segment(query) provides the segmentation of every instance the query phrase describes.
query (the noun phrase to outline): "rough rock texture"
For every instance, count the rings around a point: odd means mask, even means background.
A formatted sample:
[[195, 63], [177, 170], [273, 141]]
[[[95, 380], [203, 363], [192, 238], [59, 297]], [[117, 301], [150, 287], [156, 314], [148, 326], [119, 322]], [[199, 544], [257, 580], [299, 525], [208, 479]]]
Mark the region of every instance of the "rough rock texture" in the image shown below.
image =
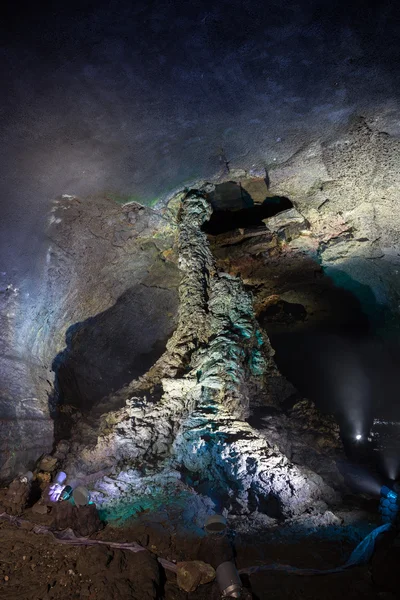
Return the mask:
[[313, 403], [308, 400], [304, 400], [295, 404], [295, 406], [285, 414], [275, 411], [266, 415], [262, 415], [262, 408], [260, 417], [254, 415], [250, 423], [268, 440], [276, 444], [283, 453], [295, 464], [306, 466], [318, 474], [335, 489], [344, 490], [344, 482], [337, 465], [337, 460], [344, 460], [345, 457], [338, 424], [330, 415], [323, 415], [318, 411]]
[[85, 537], [89, 536], [103, 528], [95, 505], [91, 504], [87, 506], [79, 507], [73, 505], [67, 501], [55, 503], [52, 509], [53, 523], [54, 529], [59, 530], [72, 529], [77, 536]]
[[2, 275], [0, 286], [0, 369], [2, 380], [0, 395], [0, 480], [10, 479], [15, 472], [25, 472], [42, 455], [51, 451], [54, 440], [54, 424], [56, 439], [67, 436], [77, 410], [85, 412], [106, 396], [147, 371], [164, 350], [167, 339], [174, 330], [178, 301], [179, 274], [172, 249], [176, 231], [175, 223], [171, 218], [134, 203], [123, 207], [104, 196], [85, 200], [65, 195], [54, 202], [47, 228], [48, 249], [45, 261], [37, 267], [42, 270], [41, 283], [22, 293]]
[[202, 585], [211, 582], [215, 577], [215, 570], [208, 564], [202, 561], [186, 561], [177, 563], [177, 585], [183, 590], [189, 593], [195, 591], [199, 585]]
[[[256, 313], [260, 312], [271, 295], [278, 294], [283, 301], [302, 303], [314, 319], [325, 318], [329, 311], [338, 312], [339, 297], [335, 306], [327, 306], [329, 294], [323, 292], [328, 288], [328, 276], [334, 285], [350, 294], [358, 301], [375, 331], [389, 334], [398, 328], [398, 309], [400, 289], [400, 233], [397, 222], [393, 217], [397, 210], [399, 171], [394, 159], [399, 153], [399, 140], [379, 130], [377, 122], [364, 118], [354, 118], [334, 136], [325, 141], [308, 144], [281, 164], [273, 165], [268, 173], [268, 184], [262, 193], [260, 180], [253, 180], [254, 191], [249, 187], [257, 204], [270, 197], [285, 196], [293, 202], [295, 208], [266, 219], [256, 227], [240, 229], [216, 236], [211, 242], [218, 267], [234, 275], [240, 273], [245, 285], [251, 285], [255, 298]], [[232, 177], [239, 191], [249, 180], [244, 172]], [[216, 208], [224, 209], [222, 201]]]
[[[287, 195], [295, 202], [295, 206], [309, 222], [321, 262], [339, 283], [340, 270], [359, 283], [369, 287], [378, 304], [396, 306], [399, 287], [398, 257], [400, 245], [400, 233], [397, 220], [392, 217], [397, 214], [400, 173], [395, 163], [400, 149], [399, 140], [379, 130], [378, 121], [357, 118], [328, 141], [310, 145], [284, 163], [271, 170], [274, 192]], [[367, 313], [374, 322], [374, 307], [361, 293], [360, 287], [352, 286]], [[394, 327], [388, 314], [385, 327]]]
[[303, 232], [309, 229], [309, 224], [301, 213], [295, 209], [290, 209], [280, 213], [276, 216], [265, 219], [264, 222], [268, 230], [278, 234], [278, 236], [288, 242], [297, 237]]
[[54, 471], [57, 465], [58, 460], [56, 456], [52, 456], [46, 455], [41, 460], [38, 466], [39, 470], [45, 471], [46, 472], [50, 472]]
[[[139, 388], [159, 380], [160, 373], [176, 375], [174, 379], [163, 377], [161, 381], [163, 393], [160, 400], [154, 404], [142, 398], [131, 398], [124, 409], [104, 417], [93, 445], [84, 447], [79, 440], [74, 443], [65, 467], [69, 473], [94, 472], [105, 465], [155, 466], [169, 473], [172, 464], [177, 471], [184, 469], [201, 479], [220, 486], [226, 505], [234, 512], [248, 512], [250, 497], [256, 508], [275, 518], [297, 515], [321, 501], [320, 509], [338, 500], [337, 495], [316, 473], [294, 464], [274, 445], [244, 421], [249, 409], [249, 396], [267, 383], [269, 375], [273, 378], [278, 376], [268, 338], [262, 333], [254, 316], [250, 295], [244, 290], [240, 279], [216, 271], [210, 248], [199, 228], [211, 212], [205, 193], [189, 192], [183, 200], [180, 215], [178, 253], [183, 276], [180, 288], [180, 307], [178, 328], [168, 344], [166, 352], [144, 378], [135, 385]], [[83, 432], [78, 430], [74, 439], [80, 440]], [[105, 496], [102, 501], [104, 505], [113, 500]], [[129, 486], [129, 481], [120, 481], [123, 487]]]
[[[128, 275], [134, 279], [133, 294], [122, 301], [123, 318], [112, 312], [108, 334], [129, 317], [136, 328], [137, 319], [130, 312], [140, 296], [138, 316], [148, 312], [154, 306], [154, 296], [172, 275], [171, 293], [180, 279], [175, 264], [179, 259], [183, 280], [175, 307], [178, 325], [164, 352], [151, 353], [135, 372], [122, 361], [117, 365], [115, 378], [102, 376], [89, 343], [88, 352], [81, 352], [88, 340], [96, 342], [95, 329], [110, 317], [107, 309], [95, 323], [91, 319], [70, 334], [66, 350], [58, 354], [63, 367], [58, 370], [58, 381], [69, 401], [77, 402], [84, 411], [96, 403], [96, 420], [85, 420], [68, 404], [59, 404], [55, 416], [57, 423], [61, 414], [71, 414], [71, 421], [87, 447], [73, 446], [79, 457], [73, 470], [83, 476], [131, 459], [170, 460], [171, 447], [186, 416], [193, 415], [199, 405], [198, 383], [220, 393], [228, 413], [241, 419], [249, 414], [249, 398], [254, 408], [287, 398], [293, 391], [275, 369], [269, 344], [254, 320], [250, 299], [242, 284], [253, 287], [255, 313], [263, 324], [272, 320], [281, 330], [288, 322], [302, 326], [341, 309], [343, 294], [323, 277], [322, 268], [351, 288], [366, 314], [376, 319], [382, 306], [397, 303], [396, 256], [388, 251], [384, 260], [375, 253], [382, 239], [393, 249], [397, 242], [383, 208], [371, 213], [371, 201], [359, 204], [360, 197], [370, 198], [369, 177], [357, 164], [367, 150], [386, 175], [385, 182], [379, 180], [383, 205], [393, 207], [393, 188], [382, 189], [396, 180], [396, 171], [389, 157], [396, 149], [394, 140], [386, 138], [365, 121], [356, 121], [343, 135], [342, 145], [337, 140], [323, 145], [314, 144], [271, 171], [269, 194], [284, 194], [291, 198], [308, 226], [286, 236], [291, 221], [279, 226], [285, 212], [259, 226], [232, 231], [213, 237], [210, 252], [201, 225], [210, 215], [206, 189], [188, 209], [189, 220], [181, 211], [178, 244], [173, 246], [177, 230], [176, 221], [182, 194], [161, 215], [135, 205], [122, 208], [104, 203], [97, 216], [74, 197], [61, 199], [54, 214], [53, 233], [57, 230], [64, 241], [49, 259], [48, 302], [54, 309], [50, 319], [44, 309], [35, 315], [44, 325], [32, 347], [34, 356], [38, 351], [53, 354], [46, 345], [48, 339], [62, 348], [62, 328], [52, 335], [61, 317], [70, 321], [79, 301], [85, 299], [79, 310], [90, 314], [126, 285]], [[17, 403], [5, 397], [4, 406], [13, 412], [2, 439], [5, 461], [4, 473], [11, 473], [20, 463], [31, 443], [33, 456], [47, 435], [39, 438], [30, 408], [26, 414], [19, 409], [25, 391], [16, 391]], [[18, 291], [10, 287], [3, 292], [9, 308], [5, 351], [27, 330], [11, 316], [21, 300]], [[52, 427], [46, 390], [51, 390], [45, 376], [39, 381], [37, 389], [37, 428], [48, 422], [49, 443]], [[81, 295], [64, 295], [68, 310], [58, 301], [64, 288], [55, 284], [68, 276], [70, 289], [80, 289]], [[102, 248], [100, 277], [88, 279], [89, 264]], [[88, 365], [89, 376], [76, 385], [80, 365]], [[126, 398], [132, 398], [121, 413], [111, 412], [98, 423], [99, 415], [124, 405]], [[130, 380], [135, 379], [119, 396], [112, 391]], [[245, 173], [232, 174], [233, 179], [250, 183]], [[26, 371], [21, 371], [12, 383], [26, 382]], [[150, 296], [137, 292], [153, 282]], [[106, 278], [120, 281], [106, 291]], [[82, 238], [91, 245], [88, 253], [82, 252]], [[110, 246], [117, 254], [112, 262], [107, 259]], [[387, 157], [382, 164], [374, 154], [381, 152]], [[170, 298], [169, 290], [161, 304], [163, 311]], [[337, 171], [343, 161], [351, 167]], [[36, 377], [40, 371], [33, 365], [32, 376]], [[24, 359], [15, 362], [26, 370]], [[390, 281], [377, 273], [390, 273]], [[140, 377], [156, 359], [155, 366]], [[143, 337], [135, 329], [135, 340]], [[94, 281], [100, 286], [93, 294]], [[172, 316], [167, 325], [172, 331]], [[105, 401], [99, 402], [105, 390]], [[205, 418], [200, 409], [200, 422]]]
[[24, 479], [17, 478], [11, 483], [3, 500], [3, 504], [7, 512], [12, 515], [18, 516], [22, 514], [28, 503], [31, 490], [31, 482]]
[[[3, 275], [0, 285], [0, 369], [1, 377], [0, 400], [0, 481], [4, 479], [11, 480], [14, 475], [25, 472], [42, 454], [51, 451], [54, 427], [47, 406], [48, 400], [46, 391], [50, 389], [46, 381], [47, 372], [41, 361], [32, 351], [29, 342], [18, 335], [18, 329], [26, 324], [21, 313], [21, 305], [25, 300], [19, 289], [10, 284]], [[37, 329], [42, 327], [38, 322]]]
[[[15, 472], [24, 472], [42, 454], [51, 451], [56, 421], [56, 438], [64, 437], [80, 417], [77, 409], [84, 412], [99, 404], [99, 414], [123, 405], [127, 397], [134, 395], [134, 389], [118, 398], [115, 392], [147, 371], [162, 354], [167, 340], [177, 323], [179, 274], [174, 243], [177, 230], [175, 217], [182, 194], [178, 194], [169, 207], [155, 211], [133, 203], [122, 207], [105, 197], [82, 200], [73, 196], [60, 197], [54, 205], [48, 230], [48, 248], [46, 259], [39, 267], [42, 283], [20, 291], [6, 273], [0, 275], [0, 317], [2, 333], [0, 344], [0, 366], [3, 384], [0, 394], [1, 462], [0, 478], [10, 480]], [[399, 299], [399, 233], [394, 215], [397, 204], [398, 170], [392, 158], [398, 154], [398, 139], [379, 131], [379, 122], [366, 118], [354, 120], [330, 139], [306, 145], [282, 163], [273, 164], [267, 176], [249, 177], [250, 172], [231, 169], [222, 179], [229, 178], [239, 200], [243, 203], [243, 189], [259, 207], [268, 197], [282, 195], [290, 199], [310, 227], [286, 238], [287, 225], [277, 234], [264, 225], [227, 232], [210, 241], [217, 268], [235, 276], [239, 274], [244, 284], [253, 287], [255, 313], [263, 319], [263, 310], [278, 302], [303, 306], [307, 317], [299, 319], [299, 326], [323, 320], [329, 316], [340, 321], [340, 308], [351, 295], [360, 304], [364, 315], [377, 330], [396, 331]], [[176, 342], [171, 373], [186, 351], [183, 338], [181, 349]], [[100, 403], [102, 397], [109, 398], [111, 394], [116, 404]], [[184, 234], [202, 237], [202, 232], [193, 230]], [[69, 421], [66, 431], [59, 426]]]

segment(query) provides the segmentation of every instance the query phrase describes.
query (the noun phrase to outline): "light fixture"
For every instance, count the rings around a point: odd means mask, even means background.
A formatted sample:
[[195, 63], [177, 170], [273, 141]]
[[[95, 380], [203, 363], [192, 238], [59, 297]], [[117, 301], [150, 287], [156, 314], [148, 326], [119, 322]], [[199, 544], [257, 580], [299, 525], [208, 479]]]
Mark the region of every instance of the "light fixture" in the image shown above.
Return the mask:
[[81, 506], [87, 506], [90, 502], [90, 494], [88, 490], [83, 486], [79, 486], [73, 490], [72, 495], [74, 501], [76, 506], [80, 507]]
[[226, 561], [219, 565], [216, 571], [216, 578], [222, 597], [236, 598], [240, 598], [242, 594], [242, 585], [240, 577], [234, 563], [230, 561]]
[[359, 441], [362, 439], [362, 435], [361, 434], [357, 434], [355, 437], [356, 440]]
[[204, 527], [206, 532], [211, 535], [215, 535], [220, 536], [225, 535], [227, 528], [227, 519], [223, 515], [215, 514], [208, 517], [205, 523]]
[[396, 500], [398, 495], [397, 493], [388, 487], [389, 486], [384, 485], [381, 489], [381, 496], [382, 496], [391, 500]]

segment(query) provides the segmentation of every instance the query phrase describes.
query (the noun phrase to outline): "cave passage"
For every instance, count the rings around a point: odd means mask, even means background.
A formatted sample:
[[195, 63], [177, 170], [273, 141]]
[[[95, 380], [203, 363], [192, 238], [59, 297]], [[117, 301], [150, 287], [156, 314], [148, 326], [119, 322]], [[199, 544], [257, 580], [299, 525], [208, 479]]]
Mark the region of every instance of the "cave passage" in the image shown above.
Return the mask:
[[266, 197], [261, 204], [255, 204], [253, 199], [249, 193], [239, 184], [232, 182], [227, 182], [217, 186], [214, 192], [210, 196], [210, 202], [214, 210], [209, 221], [203, 225], [202, 230], [208, 234], [212, 235], [216, 235], [242, 228], [253, 228], [265, 226], [263, 220], [273, 216], [283, 211], [293, 208], [293, 204], [288, 198], [281, 196]]
[[[373, 347], [371, 325], [358, 299], [351, 291], [336, 287], [328, 276], [324, 275], [308, 286], [312, 286], [312, 304], [306, 308], [299, 303], [291, 303], [281, 300], [266, 308], [259, 316], [259, 322], [268, 334], [275, 353], [275, 359], [280, 372], [291, 381], [301, 395], [315, 402], [320, 410], [334, 414], [338, 420], [344, 437], [352, 437], [359, 428], [366, 429], [372, 422], [373, 399], [374, 393], [371, 378], [371, 353]], [[316, 304], [320, 298], [321, 305]]]
[[[325, 298], [324, 310], [318, 316], [318, 305], [313, 306], [314, 314], [299, 303], [291, 303], [281, 300], [264, 310], [259, 316], [259, 322], [267, 332], [275, 352], [275, 359], [279, 370], [295, 387], [301, 397], [311, 399], [322, 412], [333, 414], [340, 426], [342, 438], [348, 458], [369, 463], [380, 471], [381, 451], [377, 452], [380, 441], [368, 441], [369, 433], [375, 418], [385, 419], [390, 422], [400, 422], [400, 405], [397, 401], [398, 377], [400, 366], [400, 351], [397, 343], [387, 340], [376, 333], [375, 325], [364, 310], [366, 300], [372, 301], [372, 291], [365, 286], [360, 290], [363, 302], [352, 291], [336, 286], [328, 275], [309, 285], [320, 289], [320, 296]], [[374, 313], [378, 314], [381, 308], [375, 301]], [[399, 445], [392, 436], [390, 443], [399, 449]], [[355, 444], [356, 435], [361, 435], [362, 442]], [[350, 289], [352, 281], [348, 281]]]

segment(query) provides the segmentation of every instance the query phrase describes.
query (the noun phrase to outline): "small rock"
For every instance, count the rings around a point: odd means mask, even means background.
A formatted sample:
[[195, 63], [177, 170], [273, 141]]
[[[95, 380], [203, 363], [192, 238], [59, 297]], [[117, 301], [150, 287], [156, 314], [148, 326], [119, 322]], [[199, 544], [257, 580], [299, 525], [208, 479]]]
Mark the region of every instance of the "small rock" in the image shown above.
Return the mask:
[[17, 477], [10, 485], [5, 496], [3, 503], [7, 513], [15, 516], [19, 516], [27, 506], [31, 489], [31, 482], [26, 480], [22, 481]]
[[35, 504], [33, 505], [32, 510], [33, 513], [39, 514], [43, 515], [48, 513], [49, 511], [49, 509], [46, 504], [42, 504], [44, 503], [40, 500]]
[[254, 177], [242, 180], [241, 182], [241, 186], [251, 197], [254, 203], [260, 205], [264, 202], [268, 195], [268, 187], [264, 176], [260, 177]]
[[61, 440], [57, 445], [56, 449], [54, 453], [54, 458], [56, 458], [59, 460], [64, 460], [69, 452], [70, 446], [69, 442], [65, 440]]
[[189, 593], [195, 591], [199, 585], [205, 584], [211, 582], [215, 577], [215, 571], [212, 566], [202, 561], [185, 561], [177, 563], [177, 582], [179, 587], [183, 590]]
[[39, 464], [39, 470], [47, 472], [52, 472], [56, 467], [58, 460], [55, 456], [45, 455], [41, 460]]
[[47, 488], [51, 481], [51, 474], [48, 472], [40, 472], [36, 474], [35, 478], [38, 483], [41, 490], [45, 490]]
[[263, 220], [267, 228], [272, 232], [276, 233], [285, 240], [288, 241], [299, 236], [302, 231], [309, 229], [309, 224], [303, 216], [296, 209], [292, 208], [281, 212], [275, 216]]

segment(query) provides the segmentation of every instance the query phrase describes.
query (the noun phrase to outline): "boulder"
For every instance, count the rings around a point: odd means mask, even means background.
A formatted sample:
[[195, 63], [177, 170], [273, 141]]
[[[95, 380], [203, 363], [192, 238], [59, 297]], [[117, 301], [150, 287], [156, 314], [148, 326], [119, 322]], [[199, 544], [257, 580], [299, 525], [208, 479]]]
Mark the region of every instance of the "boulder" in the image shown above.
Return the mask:
[[102, 528], [102, 524], [95, 505], [93, 504], [87, 506], [77, 507], [67, 501], [55, 503], [53, 510], [54, 516], [53, 525], [56, 530], [63, 530], [68, 528], [72, 529], [77, 536], [86, 537], [91, 535]]
[[51, 472], [54, 471], [57, 465], [58, 460], [55, 456], [46, 455], [40, 460], [39, 467], [38, 465], [39, 470], [47, 472]]
[[10, 485], [6, 494], [3, 503], [7, 513], [16, 516], [18, 516], [22, 514], [28, 503], [31, 490], [31, 483], [29, 479], [25, 478], [16, 478]]
[[289, 241], [299, 236], [302, 231], [309, 229], [309, 224], [302, 214], [294, 208], [280, 212], [275, 216], [262, 220], [268, 229], [286, 241]]
[[186, 561], [177, 563], [177, 582], [179, 587], [183, 590], [189, 593], [195, 591], [198, 586], [211, 582], [215, 577], [215, 571], [212, 566], [202, 561]]

